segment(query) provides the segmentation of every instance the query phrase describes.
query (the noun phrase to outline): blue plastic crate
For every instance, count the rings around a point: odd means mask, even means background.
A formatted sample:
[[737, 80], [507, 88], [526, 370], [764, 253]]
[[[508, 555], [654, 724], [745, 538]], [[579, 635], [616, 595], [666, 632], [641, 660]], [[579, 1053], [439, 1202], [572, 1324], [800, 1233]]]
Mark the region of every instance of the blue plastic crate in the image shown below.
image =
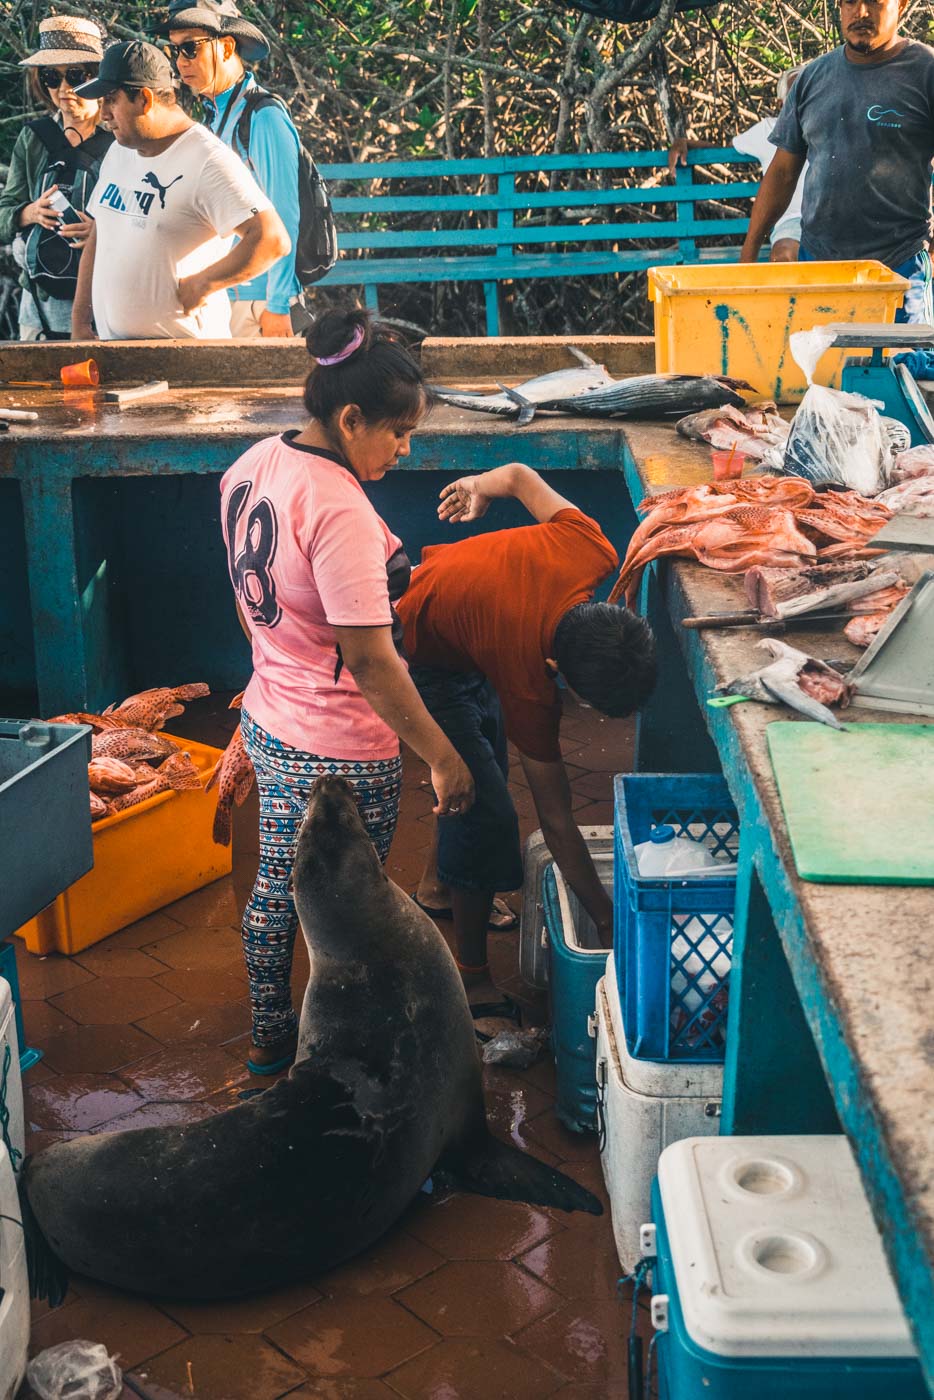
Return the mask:
[[624, 1025], [630, 1053], [642, 1059], [723, 1062], [736, 884], [735, 873], [666, 879], [639, 875], [634, 847], [647, 839], [655, 826], [670, 824], [678, 835], [694, 839], [727, 865], [738, 858], [739, 818], [723, 778], [711, 775], [632, 774], [615, 777], [615, 817], [614, 946], [619, 984], [624, 990]]

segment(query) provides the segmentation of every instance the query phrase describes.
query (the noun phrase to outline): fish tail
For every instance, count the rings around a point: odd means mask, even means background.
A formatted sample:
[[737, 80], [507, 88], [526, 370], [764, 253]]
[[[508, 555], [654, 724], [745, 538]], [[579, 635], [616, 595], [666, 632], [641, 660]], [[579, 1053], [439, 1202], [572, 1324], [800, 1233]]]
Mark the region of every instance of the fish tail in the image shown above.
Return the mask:
[[238, 709], [242, 708], [242, 704], [245, 692], [243, 690], [233, 697], [229, 703], [228, 709]]

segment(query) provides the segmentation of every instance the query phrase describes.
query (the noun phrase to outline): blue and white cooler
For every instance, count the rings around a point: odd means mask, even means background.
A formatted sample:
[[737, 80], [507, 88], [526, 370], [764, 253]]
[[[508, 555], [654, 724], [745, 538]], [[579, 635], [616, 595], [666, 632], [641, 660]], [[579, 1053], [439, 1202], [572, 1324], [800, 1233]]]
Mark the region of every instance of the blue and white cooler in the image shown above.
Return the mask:
[[[552, 1045], [556, 1068], [556, 1115], [573, 1132], [594, 1131], [597, 1126], [597, 1093], [593, 1023], [597, 984], [603, 976], [612, 950], [602, 947], [593, 922], [555, 864], [546, 869], [543, 884], [544, 917], [549, 949], [549, 998]], [[613, 850], [589, 844], [598, 876], [608, 893], [613, 889]]]
[[843, 1135], [690, 1138], [672, 1144], [662, 1153], [652, 1199], [653, 1224], [643, 1228], [643, 1253], [655, 1257], [652, 1317], [656, 1328], [660, 1400], [788, 1400], [926, 1400], [928, 1392], [849, 1144]]

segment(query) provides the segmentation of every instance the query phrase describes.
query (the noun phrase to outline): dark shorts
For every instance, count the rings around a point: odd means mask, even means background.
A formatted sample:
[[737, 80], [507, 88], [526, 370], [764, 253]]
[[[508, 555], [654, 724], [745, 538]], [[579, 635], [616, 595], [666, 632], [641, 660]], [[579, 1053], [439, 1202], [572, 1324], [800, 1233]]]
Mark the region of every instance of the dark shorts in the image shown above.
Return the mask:
[[438, 818], [438, 872], [442, 883], [464, 890], [512, 891], [522, 885], [522, 864], [517, 815], [508, 790], [507, 742], [500, 703], [491, 683], [480, 673], [463, 673], [414, 666], [410, 673], [426, 707], [468, 767], [476, 785], [475, 803], [467, 813]]

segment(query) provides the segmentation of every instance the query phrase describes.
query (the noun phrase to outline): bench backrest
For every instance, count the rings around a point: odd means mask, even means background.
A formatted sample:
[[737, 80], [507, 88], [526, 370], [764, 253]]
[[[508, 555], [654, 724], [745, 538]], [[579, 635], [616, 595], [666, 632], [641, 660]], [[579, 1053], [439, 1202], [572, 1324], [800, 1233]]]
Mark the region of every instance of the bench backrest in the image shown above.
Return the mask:
[[[667, 153], [661, 151], [542, 156], [506, 156], [489, 159], [388, 161], [322, 165], [323, 176], [338, 190], [333, 199], [342, 251], [439, 249], [467, 251], [495, 249], [505, 263], [516, 248], [652, 239], [674, 241], [683, 262], [696, 260], [700, 238], [741, 236], [749, 220], [734, 210], [721, 210], [716, 206], [755, 197], [758, 178], [723, 179], [723, 166], [758, 166], [754, 159], [728, 147], [689, 151], [687, 168], [679, 166], [671, 183], [665, 172], [660, 183], [647, 185], [643, 181], [667, 166]], [[479, 216], [467, 227], [444, 227], [443, 217], [450, 214]], [[358, 194], [344, 193], [343, 185], [375, 183], [389, 188]], [[719, 166], [720, 183], [697, 175], [710, 166]], [[626, 213], [652, 209], [651, 217], [626, 219]], [[436, 186], [426, 192], [408, 192], [424, 180]], [[480, 184], [477, 192], [463, 192], [463, 183]], [[454, 193], [445, 191], [453, 180], [461, 185]], [[560, 222], [547, 221], [551, 209]], [[423, 216], [411, 227], [411, 215]], [[407, 192], [394, 192], [400, 181]], [[667, 210], [661, 218], [656, 206]]]

